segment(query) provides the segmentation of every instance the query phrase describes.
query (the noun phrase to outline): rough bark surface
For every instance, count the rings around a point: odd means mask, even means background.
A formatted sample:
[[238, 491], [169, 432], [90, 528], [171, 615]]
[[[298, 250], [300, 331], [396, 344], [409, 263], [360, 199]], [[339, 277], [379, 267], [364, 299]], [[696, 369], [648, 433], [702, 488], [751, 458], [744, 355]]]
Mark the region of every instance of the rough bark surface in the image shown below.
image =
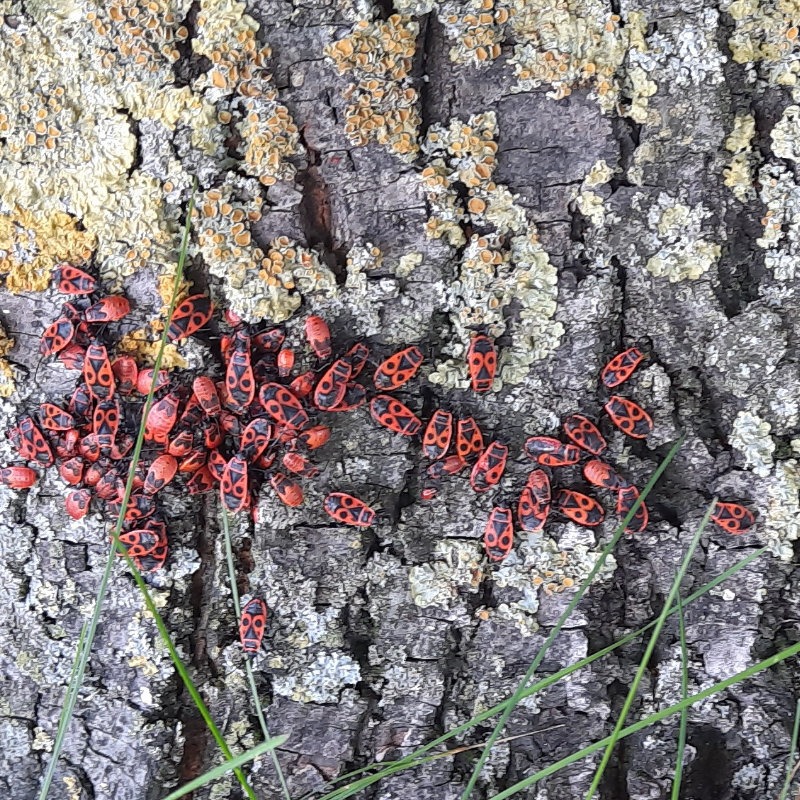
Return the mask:
[[[620, 542], [615, 567], [593, 588], [541, 666], [544, 676], [655, 618], [708, 500], [715, 494], [745, 502], [759, 513], [756, 532], [737, 538], [709, 528], [688, 573], [685, 593], [715, 576], [766, 540], [774, 551], [686, 610], [691, 692], [734, 673], [797, 639], [800, 605], [794, 556], [798, 507], [800, 300], [793, 262], [800, 255], [792, 85], [774, 76], [767, 58], [742, 61], [729, 44], [743, 25], [740, 4], [660, 1], [643, 6], [653, 89], [638, 120], [625, 113], [630, 60], [617, 64], [618, 109], [602, 110], [591, 82], [557, 99], [550, 84], [515, 92], [511, 36], [489, 66], [455, 64], [441, 10], [420, 15], [411, 83], [420, 91], [420, 141], [433, 126], [491, 111], [496, 114], [497, 167], [493, 179], [516, 194], [558, 274], [556, 321], [564, 327], [555, 349], [531, 365], [525, 380], [482, 397], [421, 380], [407, 398], [426, 415], [439, 405], [476, 414], [485, 432], [503, 438], [514, 455], [503, 490], [521, 485], [529, 465], [519, 453], [526, 436], [556, 432], [558, 420], [574, 410], [599, 417], [598, 370], [622, 346], [648, 339], [653, 356], [632, 382], [632, 395], [654, 414], [656, 432], [639, 444], [608, 428], [610, 451], [624, 473], [641, 487], [681, 432], [686, 443], [649, 500], [652, 521], [646, 533]], [[432, 503], [418, 501], [424, 470], [418, 444], [381, 431], [362, 412], [338, 417], [304, 509], [287, 511], [272, 497], [262, 499], [258, 523], [237, 522], [234, 533], [241, 591], [263, 594], [270, 608], [269, 632], [254, 668], [271, 732], [290, 736], [279, 754], [294, 798], [324, 790], [327, 781], [366, 763], [397, 758], [511, 693], [570, 596], [531, 587], [532, 570], [514, 555], [506, 573], [481, 562], [480, 537], [492, 499], [472, 493], [463, 478], [446, 482]], [[421, 343], [431, 364], [464, 354], [442, 299], [458, 277], [463, 248], [425, 235], [431, 208], [419, 177], [428, 157], [406, 162], [378, 143], [355, 147], [344, 133], [346, 75], [338, 75], [323, 48], [351, 32], [355, 5], [248, 1], [259, 42], [271, 45], [273, 82], [296, 124], [305, 153], [292, 157], [297, 175], [262, 190], [267, 202], [252, 234], [263, 247], [283, 234], [314, 250], [343, 286], [351, 248], [370, 243], [384, 259], [366, 278], [371, 319], [347, 296], [314, 306], [330, 319], [337, 346], [344, 347], [367, 330], [376, 360], [404, 343]], [[50, 475], [27, 494], [0, 489], [0, 742], [0, 794], [11, 800], [34, 798], [48, 757], [82, 622], [90, 613], [107, 552], [107, 529], [99, 519], [74, 524], [62, 514], [63, 484]], [[117, 568], [51, 797], [57, 800], [153, 800], [218, 762], [220, 756], [168, 661], [132, 579]], [[218, 724], [237, 751], [260, 741], [238, 646], [215, 500], [192, 501], [175, 489], [169, 500], [172, 553], [167, 571], [153, 580], [157, 602]], [[774, 798], [783, 776], [798, 682], [793, 660], [690, 709], [683, 798]], [[529, 734], [497, 747], [475, 794], [483, 798], [609, 733], [645, 646], [640, 643], [619, 650], [519, 707], [507, 734]], [[38, 336], [61, 302], [55, 295], [2, 292], [2, 320], [17, 344], [10, 354], [19, 389], [0, 409], [9, 425], [24, 407], [69, 392], [74, 375], [38, 362]], [[167, 180], [180, 160], [206, 190], [240, 171], [233, 141], [221, 155], [197, 157], [185, 133], [123, 108], [137, 145], [130, 172]], [[670, 796], [678, 723], [672, 719], [622, 743], [602, 786], [603, 798], [645, 800]], [[471, 753], [389, 779], [364, 795], [375, 800], [456, 798], [470, 775]], [[668, 621], [634, 707], [636, 717], [676, 701], [681, 689], [676, 621]], [[326, 490], [354, 488], [381, 506], [380, 524], [364, 532], [329, 525], [317, 508]], [[554, 521], [547, 532], [578, 575], [616, 526], [614, 515], [592, 532]], [[544, 780], [528, 798], [579, 797], [587, 790], [597, 761], [587, 759]], [[190, 49], [200, 3], [185, 9], [188, 31], [173, 73], [185, 85], [210, 67]], [[25, 23], [50, 36], [46, 3], [0, 3], [8, 27]], [[143, 322], [158, 310], [151, 268], [126, 278]], [[280, 796], [272, 765], [263, 758], [248, 773], [259, 798]], [[191, 277], [219, 292], [220, 282], [196, 255]], [[197, 798], [241, 797], [234, 781], [196, 792]], [[519, 308], [509, 303], [500, 348], [510, 348]], [[753, 135], [726, 146], [738, 120], [750, 117]], [[764, 11], [790, 48], [790, 18]], [[421, 253], [421, 264], [407, 275], [393, 270], [408, 253]], [[390, 4], [363, 4], [380, 19], [394, 12]], [[586, 179], [601, 160], [611, 171], [593, 184]], [[483, 741], [489, 729], [481, 726], [458, 744]], [[603, 15], [632, 13], [611, 1]], [[288, 323], [298, 342], [302, 311]], [[599, 11], [576, 1], [577, 17]], [[772, 218], [779, 233], [764, 238]]]

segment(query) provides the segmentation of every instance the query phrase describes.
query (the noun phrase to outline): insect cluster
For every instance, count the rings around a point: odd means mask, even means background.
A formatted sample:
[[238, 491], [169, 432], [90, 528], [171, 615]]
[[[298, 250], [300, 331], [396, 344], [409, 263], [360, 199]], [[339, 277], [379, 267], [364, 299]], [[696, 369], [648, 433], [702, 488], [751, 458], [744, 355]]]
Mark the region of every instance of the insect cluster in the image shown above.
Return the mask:
[[[144, 448], [136, 469], [120, 540], [142, 573], [161, 569], [168, 555], [167, 529], [158, 504], [161, 490], [179, 475], [190, 495], [218, 490], [222, 505], [231, 513], [256, 510], [258, 495], [268, 486], [287, 507], [304, 504], [303, 479], [314, 479], [321, 470], [311, 462], [312, 452], [330, 440], [330, 426], [318, 422], [319, 414], [348, 412], [367, 404], [374, 422], [408, 438], [422, 433], [422, 455], [430, 461], [420, 499], [432, 501], [443, 478], [470, 468], [470, 486], [482, 494], [501, 482], [510, 450], [502, 441], [486, 442], [473, 416], [456, 419], [449, 410], [436, 409], [426, 424], [393, 394], [416, 375], [424, 359], [420, 348], [409, 345], [379, 363], [369, 383], [362, 377], [371, 355], [367, 345], [358, 341], [342, 354], [334, 356], [328, 324], [318, 316], [308, 316], [303, 330], [317, 367], [295, 374], [296, 355], [281, 328], [247, 325], [229, 311], [224, 315], [228, 327], [219, 339], [225, 378], [216, 381], [211, 375], [170, 374], [140, 367], [131, 355], [114, 355], [115, 324], [127, 317], [131, 305], [123, 295], [102, 295], [93, 276], [66, 264], [53, 271], [58, 290], [72, 297], [41, 337], [41, 356], [53, 356], [80, 375], [73, 393], [60, 405], [48, 402], [22, 417], [8, 433], [21, 458], [39, 469], [55, 466], [68, 487], [66, 511], [74, 520], [84, 517], [93, 506], [115, 519], [121, 510], [134, 442], [152, 385], [156, 394], [145, 421]], [[517, 527], [526, 532], [542, 532], [551, 512], [586, 526], [599, 526], [606, 514], [597, 499], [573, 489], [561, 488], [551, 493], [551, 469], [580, 464], [587, 483], [616, 494], [616, 513], [627, 515], [640, 493], [602, 458], [608, 446], [596, 424], [579, 413], [564, 419], [565, 442], [545, 435], [528, 438], [523, 452], [537, 464], [517, 498]], [[214, 307], [205, 295], [191, 295], [177, 306], [166, 334], [172, 343], [194, 335], [211, 321]], [[475, 334], [466, 355], [472, 390], [483, 394], [492, 388], [497, 362], [496, 344], [484, 334]], [[515, 523], [510, 503], [495, 505], [485, 526], [484, 544], [489, 560], [502, 561], [512, 549]], [[377, 512], [358, 497], [334, 490], [323, 499], [322, 509], [338, 523], [367, 528], [375, 522]], [[612, 394], [604, 407], [612, 423], [629, 436], [642, 439], [653, 429], [648, 412], [624, 396]], [[246, 654], [258, 651], [266, 624], [266, 605], [256, 597], [244, 606], [239, 633]], [[602, 386], [611, 391], [626, 381], [644, 358], [639, 350], [631, 347], [608, 362], [601, 375]], [[729, 533], [739, 533], [753, 524], [753, 513], [736, 503], [720, 503], [713, 519]], [[0, 482], [17, 489], [32, 487], [39, 475], [31, 466], [14, 465], [0, 469]], [[642, 503], [627, 530], [632, 533], [642, 532], [648, 524], [648, 509]]]

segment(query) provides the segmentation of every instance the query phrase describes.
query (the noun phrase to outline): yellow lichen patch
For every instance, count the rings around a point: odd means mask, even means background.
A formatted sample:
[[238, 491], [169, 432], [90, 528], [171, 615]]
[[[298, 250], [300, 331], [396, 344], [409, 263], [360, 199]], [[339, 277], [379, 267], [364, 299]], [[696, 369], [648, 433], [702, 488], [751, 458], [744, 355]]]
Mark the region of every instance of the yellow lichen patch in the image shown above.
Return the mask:
[[552, 85], [550, 96], [558, 99], [568, 96], [576, 86], [589, 86], [604, 110], [613, 110], [620, 96], [620, 87], [616, 75], [631, 47], [646, 50], [644, 39], [646, 23], [641, 12], [630, 11], [625, 17], [612, 13], [604, 0], [510, 0], [510, 22], [516, 43], [511, 61], [517, 78], [516, 91], [530, 91], [542, 85]]
[[[525, 379], [531, 364], [547, 356], [557, 345], [563, 332], [563, 326], [553, 320], [556, 309], [557, 272], [539, 241], [536, 230], [510, 190], [492, 179], [496, 163], [496, 119], [493, 112], [472, 116], [467, 122], [452, 120], [448, 128], [433, 124], [423, 147], [429, 163], [420, 174], [432, 212], [425, 228], [429, 236], [445, 238], [452, 245], [463, 246], [459, 276], [447, 289], [447, 307], [462, 345], [457, 351], [461, 355], [476, 327], [495, 337], [505, 333], [507, 325], [505, 309], [512, 303], [519, 305], [511, 331], [512, 345], [503, 350], [498, 374], [502, 381], [515, 384]], [[464, 364], [449, 360], [436, 368], [429, 376], [430, 382], [456, 387], [464, 385]], [[461, 226], [466, 223], [492, 232], [482, 236], [474, 234], [467, 243]], [[464, 204], [457, 184], [469, 187], [469, 197]]]
[[193, 223], [200, 251], [211, 274], [223, 279], [225, 292], [230, 308], [247, 322], [266, 318], [278, 322], [287, 319], [300, 306], [301, 294], [330, 294], [336, 291], [335, 275], [322, 265], [314, 252], [296, 245], [285, 236], [274, 239], [267, 254], [252, 241], [250, 225], [261, 218], [262, 199], [253, 179], [237, 179], [235, 183], [206, 191], [198, 197]]
[[91, 233], [77, 229], [77, 220], [66, 213], [34, 214], [15, 205], [8, 213], [0, 213], [0, 274], [5, 276], [6, 288], [12, 292], [42, 291], [50, 285], [52, 269], [60, 262], [68, 262], [75, 265], [82, 265], [91, 258], [96, 239]]
[[349, 73], [356, 80], [346, 89], [345, 96], [349, 102], [345, 112], [345, 133], [353, 144], [361, 147], [371, 141], [384, 145], [407, 160], [411, 160], [418, 152], [418, 130], [421, 121], [418, 108], [418, 94], [411, 84], [411, 70], [419, 24], [406, 17], [395, 14], [385, 20], [371, 21], [363, 18], [355, 23], [350, 35], [327, 46], [324, 52], [335, 64], [340, 74]]
[[755, 158], [752, 148], [752, 143], [755, 133], [755, 120], [752, 114], [737, 114], [734, 121], [734, 128], [725, 141], [725, 149], [733, 154], [731, 160], [728, 165], [723, 171], [725, 185], [730, 188], [736, 198], [743, 202], [755, 197], [754, 178], [753, 174]]
[[[116, 348], [118, 354], [132, 355], [140, 365], [150, 365], [154, 363], [161, 345], [161, 333], [157, 330], [160, 325], [151, 325], [149, 330], [145, 328], [138, 329], [123, 336]], [[178, 351], [174, 344], [168, 343], [164, 349], [161, 364], [161, 368], [168, 370], [176, 368], [183, 369], [187, 367], [187, 362]]]
[[444, 28], [447, 36], [453, 43], [450, 49], [450, 57], [453, 62], [480, 66], [488, 64], [501, 54], [501, 43], [505, 35], [505, 26], [514, 11], [506, 2], [491, 0], [467, 0], [467, 2], [450, 0], [439, 5], [438, 17]]
[[800, 9], [796, 0], [768, 0], [764, 3], [757, 0], [722, 0], [721, 10], [725, 11], [734, 19], [734, 29], [728, 41], [734, 61], [738, 63], [760, 63], [766, 74], [766, 79], [774, 84], [796, 87], [800, 64], [798, 57], [798, 22], [800, 18]]
[[219, 122], [234, 125], [241, 139], [239, 147], [245, 172], [259, 179], [262, 184], [271, 185], [280, 180], [292, 179], [296, 168], [285, 159], [300, 152], [299, 132], [287, 108], [278, 102], [278, 94], [268, 65], [272, 49], [258, 44], [255, 35], [260, 25], [244, 11], [246, 4], [229, 0], [203, 0], [197, 19], [197, 34], [192, 43], [194, 51], [207, 57], [212, 67], [195, 82], [195, 87], [210, 101], [219, 105]]

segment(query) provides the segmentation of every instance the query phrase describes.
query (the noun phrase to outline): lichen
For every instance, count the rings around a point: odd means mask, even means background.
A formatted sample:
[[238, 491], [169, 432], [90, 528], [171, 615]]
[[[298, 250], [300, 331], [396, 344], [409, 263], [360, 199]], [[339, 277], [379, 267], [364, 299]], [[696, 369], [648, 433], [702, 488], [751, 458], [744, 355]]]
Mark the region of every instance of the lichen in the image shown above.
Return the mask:
[[435, 606], [447, 609], [453, 606], [461, 591], [476, 592], [480, 581], [482, 558], [479, 545], [475, 542], [468, 542], [453, 540], [440, 540], [436, 543], [433, 562], [412, 566], [409, 570], [409, 584], [412, 601], [420, 608]]
[[[507, 326], [505, 310], [512, 302], [520, 306], [510, 333], [513, 344], [502, 351], [497, 382], [518, 383], [526, 377], [529, 365], [546, 357], [556, 348], [563, 332], [562, 324], [552, 321], [556, 310], [557, 272], [541, 244], [535, 227], [506, 186], [496, 184], [492, 179], [496, 163], [496, 118], [493, 112], [471, 116], [467, 123], [454, 118], [448, 127], [432, 124], [423, 147], [428, 163], [420, 174], [432, 211], [425, 230], [431, 238], [443, 238], [454, 247], [464, 245], [458, 277], [447, 289], [445, 303], [459, 340], [450, 345], [449, 354], [461, 358], [475, 328], [479, 328], [494, 338], [503, 334]], [[431, 382], [448, 387], [463, 387], [465, 374], [462, 364], [449, 360], [438, 365], [428, 378]], [[491, 231], [483, 235], [473, 234], [467, 243], [462, 228], [465, 224]], [[464, 203], [457, 188], [461, 183], [468, 188], [468, 198]]]
[[749, 411], [739, 411], [733, 423], [733, 428], [729, 438], [729, 444], [743, 456], [745, 466], [750, 467], [756, 475], [764, 477], [770, 474], [773, 467], [773, 455], [775, 448], [775, 443], [770, 435], [771, 425]]
[[77, 219], [62, 212], [35, 214], [16, 205], [6, 208], [0, 201], [0, 275], [5, 276], [5, 286], [11, 293], [42, 291], [50, 285], [52, 269], [63, 261], [81, 267], [91, 258], [96, 242], [94, 235], [79, 228]]
[[211, 274], [221, 278], [227, 302], [231, 309], [243, 319], [251, 322], [266, 318], [276, 322], [284, 321], [299, 307], [302, 294], [325, 296], [336, 292], [335, 275], [322, 265], [315, 252], [297, 245], [286, 237], [275, 238], [266, 254], [253, 242], [250, 226], [261, 218], [262, 198], [253, 179], [233, 178], [220, 187], [208, 190], [199, 196], [194, 213], [198, 246]]
[[[150, 329], [140, 328], [125, 334], [118, 342], [116, 346], [116, 353], [131, 355], [142, 365], [152, 366], [161, 348], [161, 336], [151, 325]], [[163, 350], [161, 368], [168, 370], [175, 368], [184, 370], [188, 365], [188, 361], [179, 353], [175, 344], [167, 343]]]
[[632, 49], [647, 50], [644, 40], [647, 25], [644, 15], [637, 11], [630, 11], [622, 15], [612, 12], [607, 4], [600, 0], [512, 0], [510, 24], [516, 44], [510, 61], [518, 81], [511, 91], [532, 91], [543, 85], [552, 86], [548, 96], [558, 99], [566, 97], [577, 87], [587, 86], [605, 112], [613, 110], [620, 99], [623, 87], [617, 79], [627, 55]]
[[346, 686], [355, 686], [361, 678], [359, 665], [346, 652], [319, 652], [300, 675], [275, 676], [272, 681], [273, 691], [277, 694], [287, 697], [297, 702], [312, 703], [338, 703], [341, 690]]
[[723, 171], [725, 185], [730, 188], [735, 197], [743, 203], [755, 198], [754, 179], [754, 171], [755, 157], [752, 147], [752, 142], [755, 135], [755, 119], [753, 115], [748, 113], [740, 113], [735, 116], [733, 129], [725, 142], [725, 149], [732, 154], [729, 164]]
[[665, 277], [671, 282], [697, 279], [715, 265], [721, 253], [720, 245], [707, 238], [705, 221], [712, 217], [711, 211], [701, 204], [690, 206], [680, 202], [661, 191], [647, 211], [647, 225], [650, 232], [649, 243], [655, 251], [647, 260], [645, 267], [654, 277]]
[[324, 52], [334, 63], [340, 74], [350, 74], [355, 81], [346, 88], [345, 133], [352, 144], [360, 147], [374, 140], [406, 160], [412, 160], [419, 151], [418, 136], [420, 121], [418, 94], [412, 83], [411, 71], [419, 25], [406, 16], [395, 14], [385, 20], [359, 19], [353, 26], [350, 34], [326, 47]]
[[756, 533], [775, 556], [788, 563], [794, 559], [794, 549], [793, 544], [800, 536], [800, 472], [796, 458], [777, 463], [765, 486], [761, 506], [764, 515], [757, 521]]
[[733, 59], [737, 64], [758, 64], [765, 79], [771, 84], [795, 87], [800, 66], [800, 54], [797, 49], [798, 29], [797, 3], [792, 0], [723, 0], [719, 7], [734, 19], [734, 28], [728, 40]]
[[507, 3], [502, 0], [446, 0], [439, 4], [437, 16], [443, 27], [446, 37], [453, 43], [449, 51], [450, 58], [454, 63], [477, 66], [487, 65], [501, 54], [501, 44], [506, 35], [505, 26], [510, 17], [510, 11]]

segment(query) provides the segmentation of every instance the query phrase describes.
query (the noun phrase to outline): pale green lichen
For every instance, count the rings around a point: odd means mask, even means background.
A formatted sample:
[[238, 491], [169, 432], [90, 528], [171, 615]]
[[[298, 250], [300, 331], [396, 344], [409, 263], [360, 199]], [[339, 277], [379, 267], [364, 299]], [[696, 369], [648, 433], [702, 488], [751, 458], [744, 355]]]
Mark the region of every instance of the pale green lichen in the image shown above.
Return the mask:
[[[432, 211], [425, 228], [429, 236], [444, 239], [451, 245], [466, 245], [462, 252], [459, 274], [446, 291], [445, 307], [449, 312], [459, 340], [451, 345], [448, 354], [461, 357], [476, 327], [494, 338], [505, 332], [507, 327], [505, 309], [513, 302], [519, 306], [515, 323], [511, 328], [512, 346], [503, 350], [497, 378], [508, 383], [518, 383], [525, 378], [531, 364], [546, 357], [556, 348], [563, 332], [562, 324], [552, 321], [556, 310], [557, 272], [539, 241], [535, 227], [508, 188], [494, 183], [496, 118], [493, 112], [471, 116], [468, 121], [452, 120], [448, 127], [432, 125], [423, 148], [429, 162], [420, 174]], [[429, 377], [430, 382], [450, 387], [463, 386], [465, 378], [464, 364], [449, 360], [436, 367]], [[494, 229], [483, 236], [473, 234], [467, 243], [461, 226], [468, 222], [477, 227]], [[470, 192], [464, 203], [456, 187], [465, 184]]]
[[733, 129], [725, 142], [725, 149], [732, 154], [729, 164], [723, 171], [725, 185], [730, 188], [735, 197], [743, 203], [755, 198], [754, 175], [755, 155], [752, 148], [752, 142], [755, 135], [755, 119], [753, 115], [748, 113], [740, 113], [735, 116]]
[[580, 213], [596, 226], [602, 226], [605, 221], [605, 208], [604, 197], [593, 190], [609, 183], [615, 171], [601, 158], [592, 167], [586, 175], [580, 187], [573, 192], [573, 200]]
[[775, 443], [770, 435], [771, 425], [767, 422], [749, 411], [740, 411], [735, 418], [729, 440], [730, 445], [743, 456], [745, 466], [749, 467], [757, 475], [764, 477], [770, 474], [773, 467], [773, 455], [775, 448]]
[[[800, 255], [800, 187], [795, 180], [793, 171], [780, 164], [766, 164], [758, 173], [759, 196], [767, 209], [761, 220], [763, 227], [762, 235], [757, 240], [757, 244], [766, 250], [764, 258], [766, 267], [771, 269], [776, 280], [791, 285], [795, 281], [798, 274], [797, 266]], [[774, 294], [776, 290], [768, 287], [765, 293]]]
[[697, 279], [715, 265], [721, 253], [721, 246], [707, 237], [704, 231], [706, 221], [712, 217], [711, 211], [701, 204], [689, 206], [679, 202], [662, 191], [647, 212], [647, 225], [652, 234], [651, 238], [658, 248], [647, 260], [645, 267], [654, 277], [665, 277], [671, 282]]
[[776, 463], [774, 471], [767, 481], [763, 494], [762, 516], [757, 521], [755, 530], [757, 534], [775, 556], [788, 563], [794, 559], [794, 549], [793, 544], [800, 536], [800, 472], [796, 458]]
[[798, 38], [798, 8], [795, 0], [722, 0], [720, 8], [734, 19], [734, 29], [728, 41], [734, 62], [741, 64], [758, 64], [764, 78], [771, 84], [795, 87], [800, 69], [800, 54], [796, 45]]
[[378, 142], [406, 160], [412, 160], [418, 152], [418, 132], [421, 121], [418, 94], [414, 87], [411, 72], [419, 25], [408, 17], [395, 14], [385, 20], [362, 18], [355, 23], [349, 35], [327, 46], [324, 52], [335, 64], [339, 73], [351, 75], [354, 80], [346, 90], [345, 133], [352, 144], [362, 146], [371, 141]]
[[344, 687], [356, 685], [361, 678], [360, 667], [348, 653], [333, 651], [317, 653], [313, 660], [308, 664], [300, 675], [275, 675], [272, 681], [273, 691], [277, 694], [301, 703], [335, 703], [339, 701], [341, 691]]
[[482, 554], [478, 543], [444, 539], [436, 542], [433, 561], [424, 564], [413, 566], [409, 569], [409, 587], [412, 599], [415, 605], [421, 608], [436, 606], [447, 609], [453, 606], [460, 594], [466, 591], [473, 593], [477, 591], [479, 582], [476, 578], [482, 574]]
[[773, 128], [770, 135], [772, 142], [772, 152], [778, 157], [797, 163], [800, 159], [800, 107], [796, 105], [790, 105], [785, 108], [780, 119]]
[[453, 43], [449, 50], [450, 59], [455, 63], [476, 66], [487, 65], [501, 54], [501, 43], [505, 37], [505, 25], [510, 17], [509, 5], [502, 0], [445, 0], [439, 3], [438, 18], [448, 39]]

